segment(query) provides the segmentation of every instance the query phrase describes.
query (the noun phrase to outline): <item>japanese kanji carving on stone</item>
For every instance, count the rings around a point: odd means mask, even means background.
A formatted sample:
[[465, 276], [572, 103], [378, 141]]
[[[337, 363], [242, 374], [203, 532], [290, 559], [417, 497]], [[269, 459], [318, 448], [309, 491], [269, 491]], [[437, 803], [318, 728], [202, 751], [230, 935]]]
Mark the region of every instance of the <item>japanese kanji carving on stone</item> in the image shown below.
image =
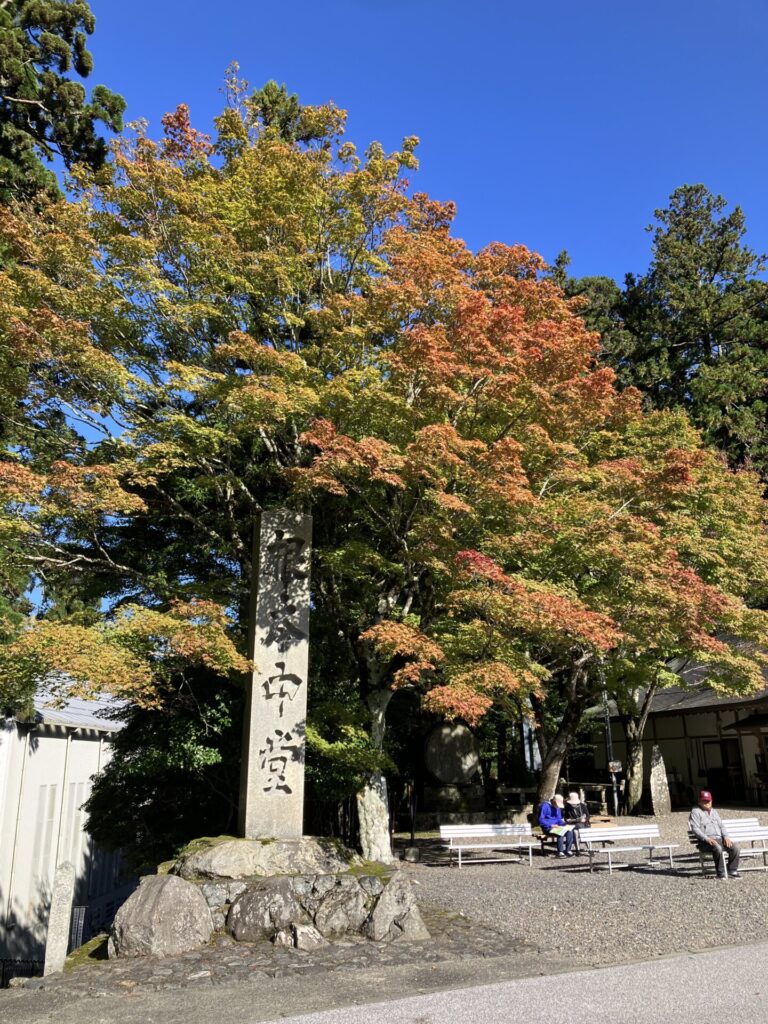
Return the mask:
[[246, 718], [240, 816], [242, 834], [250, 838], [265, 837], [288, 838], [302, 835], [309, 626], [309, 584], [311, 541], [311, 517], [283, 511], [263, 513], [254, 539], [254, 587], [249, 648], [256, 666], [249, 688]]
[[279, 715], [282, 719], [285, 700], [293, 700], [303, 681], [300, 677], [293, 673], [285, 673], [285, 663], [279, 661], [275, 667], [280, 670], [276, 675], [270, 677], [262, 684], [267, 700], [275, 698], [279, 699], [278, 708]]
[[287, 782], [287, 768], [289, 760], [297, 756], [301, 749], [301, 741], [297, 741], [291, 732], [275, 729], [271, 735], [267, 737], [265, 747], [259, 751], [260, 765], [261, 770], [265, 772], [266, 780], [262, 792], [281, 791], [289, 794], [293, 791]]

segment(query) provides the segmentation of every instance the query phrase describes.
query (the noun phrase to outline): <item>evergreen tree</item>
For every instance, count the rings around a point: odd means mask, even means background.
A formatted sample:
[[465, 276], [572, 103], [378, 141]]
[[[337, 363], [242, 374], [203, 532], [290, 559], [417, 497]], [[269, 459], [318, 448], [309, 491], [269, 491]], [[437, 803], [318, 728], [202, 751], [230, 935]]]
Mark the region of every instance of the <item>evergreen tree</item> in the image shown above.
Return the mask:
[[624, 294], [609, 315], [620, 317], [624, 329], [604, 334], [607, 356], [623, 383], [641, 388], [656, 408], [684, 407], [710, 443], [723, 450], [734, 465], [751, 461], [766, 479], [768, 472], [768, 447], [765, 430], [768, 365], [768, 283], [762, 279], [767, 260], [744, 244], [745, 218], [739, 206], [726, 213], [726, 201], [700, 185], [685, 185], [673, 191], [667, 208], [656, 211], [657, 226], [653, 230], [653, 258], [646, 275], [627, 275]]
[[85, 43], [95, 26], [95, 19], [86, 0], [5, 0], [0, 6], [0, 200], [27, 199], [43, 191], [56, 192], [56, 176], [44, 165], [59, 156], [67, 168], [78, 162], [84, 162], [95, 170], [102, 166], [107, 156], [107, 145], [97, 132], [95, 123], [100, 122], [113, 132], [121, 130], [125, 101], [101, 85], [94, 86], [89, 100], [82, 84], [67, 75], [73, 70], [84, 79], [90, 75], [94, 63]]
[[632, 340], [627, 334], [623, 320], [622, 291], [613, 278], [600, 275], [577, 278], [569, 276], [568, 271], [571, 261], [567, 251], [563, 250], [557, 256], [547, 275], [562, 289], [567, 298], [578, 299], [578, 312], [588, 329], [599, 334], [603, 349], [609, 353], [622, 350]]

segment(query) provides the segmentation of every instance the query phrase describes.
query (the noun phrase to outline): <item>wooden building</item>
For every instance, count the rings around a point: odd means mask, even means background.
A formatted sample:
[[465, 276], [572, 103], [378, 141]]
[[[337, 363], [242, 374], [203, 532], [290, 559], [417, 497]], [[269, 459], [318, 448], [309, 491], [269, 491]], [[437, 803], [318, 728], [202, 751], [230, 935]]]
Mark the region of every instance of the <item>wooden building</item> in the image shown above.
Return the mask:
[[116, 707], [108, 698], [95, 701], [72, 700], [63, 707], [47, 706], [44, 695], [36, 699], [34, 719], [28, 722], [0, 716], [0, 961], [39, 961], [43, 959], [51, 888], [56, 865], [68, 861], [74, 865], [76, 874], [73, 920], [73, 941], [96, 933], [108, 922], [132, 886], [124, 877], [120, 856], [98, 850], [85, 830], [83, 804], [90, 794], [92, 777], [104, 767], [110, 756], [110, 741], [122, 724], [105, 716]]
[[[711, 790], [718, 805], [731, 802], [768, 805], [768, 688], [748, 697], [721, 696], [701, 681], [687, 686], [660, 689], [654, 696], [644, 736], [644, 768], [647, 782], [649, 777], [652, 746], [657, 743], [663, 755], [673, 804], [679, 806], [691, 805], [698, 790], [704, 788]], [[626, 763], [626, 748], [624, 735], [615, 707], [611, 707], [611, 729], [615, 759]], [[607, 772], [606, 745], [604, 735], [596, 745], [595, 766]]]

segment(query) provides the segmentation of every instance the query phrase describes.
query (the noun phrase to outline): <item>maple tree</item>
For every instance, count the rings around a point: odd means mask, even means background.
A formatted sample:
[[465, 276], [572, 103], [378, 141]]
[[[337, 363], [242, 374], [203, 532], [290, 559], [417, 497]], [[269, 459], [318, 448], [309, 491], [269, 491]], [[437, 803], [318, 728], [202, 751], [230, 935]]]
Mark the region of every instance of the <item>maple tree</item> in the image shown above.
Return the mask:
[[[369, 746], [349, 739], [349, 759], [366, 777], [358, 797], [365, 856], [391, 858], [382, 756], [388, 705], [397, 689], [418, 689], [430, 712], [476, 724], [498, 699], [529, 708], [549, 688], [562, 688], [566, 711], [546, 753], [541, 789], [548, 796], [573, 733], [600, 680], [641, 663], [652, 673], [678, 651], [706, 658], [728, 686], [755, 686], [760, 660], [750, 647], [737, 652], [712, 638], [723, 628], [750, 641], [764, 637], [764, 617], [744, 603], [768, 578], [760, 487], [749, 474], [732, 474], [678, 414], [644, 414], [636, 390], [616, 391], [614, 373], [597, 360], [598, 342], [534, 252], [496, 243], [475, 254], [451, 234], [453, 207], [410, 192], [404, 175], [416, 166], [412, 137], [391, 155], [373, 143], [361, 158], [343, 136], [344, 114], [333, 107], [299, 107], [273, 88], [251, 97], [233, 70], [214, 139], [195, 131], [185, 106], [164, 119], [165, 138], [153, 142], [142, 128], [118, 144], [110, 174], [76, 171], [73, 200], [4, 216], [2, 238], [10, 257], [0, 285], [3, 349], [16, 377], [12, 412], [22, 424], [0, 467], [6, 530], [19, 563], [32, 564], [52, 596], [76, 574], [83, 594], [108, 610], [87, 636], [125, 653], [126, 676], [146, 684], [147, 700], [163, 681], [135, 670], [130, 658], [146, 659], [146, 615], [169, 650], [226, 674], [242, 668], [232, 643], [242, 644], [251, 579], [251, 526], [260, 509], [282, 505], [312, 512], [314, 523], [311, 674], [315, 743], [341, 755], [345, 732], [326, 736], [316, 698], [335, 690], [368, 715]], [[51, 625], [42, 624], [17, 638], [10, 657], [30, 656], [42, 672]], [[43, 441], [35, 427], [58, 417], [67, 429]], [[205, 609], [204, 620], [181, 616], [181, 609]]]

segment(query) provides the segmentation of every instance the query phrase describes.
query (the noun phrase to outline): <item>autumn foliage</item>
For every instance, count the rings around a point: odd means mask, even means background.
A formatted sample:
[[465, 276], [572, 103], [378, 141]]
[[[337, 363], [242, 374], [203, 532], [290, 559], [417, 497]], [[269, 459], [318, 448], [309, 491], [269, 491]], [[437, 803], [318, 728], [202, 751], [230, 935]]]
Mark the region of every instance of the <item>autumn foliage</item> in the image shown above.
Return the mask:
[[[54, 595], [58, 579], [77, 571], [89, 593], [107, 600], [102, 623], [90, 637], [40, 625], [21, 634], [7, 657], [42, 670], [47, 650], [78, 648], [77, 684], [144, 690], [158, 684], [148, 637], [162, 637], [162, 659], [201, 660], [220, 673], [242, 670], [243, 627], [250, 584], [250, 534], [253, 517], [263, 506], [286, 505], [314, 513], [313, 646], [317, 676], [355, 683], [362, 697], [416, 686], [428, 711], [476, 723], [500, 697], [523, 704], [561, 678], [571, 678], [582, 703], [597, 672], [619, 672], [628, 664], [658, 667], [679, 652], [709, 661], [723, 686], [750, 688], [759, 680], [759, 659], [715, 639], [722, 631], [753, 641], [765, 639], [765, 617], [747, 607], [768, 581], [763, 503], [757, 479], [730, 471], [680, 414], [643, 412], [640, 393], [616, 388], [613, 372], [597, 363], [598, 343], [532, 251], [496, 242], [476, 254], [451, 234], [452, 207], [411, 191], [404, 175], [416, 168], [413, 137], [391, 154], [375, 143], [361, 157], [343, 137], [343, 113], [332, 107], [307, 108], [283, 129], [231, 79], [229, 105], [212, 140], [196, 132], [184, 107], [164, 119], [165, 138], [154, 142], [143, 129], [117, 143], [110, 174], [77, 173], [75, 199], [51, 204], [40, 213], [1, 211], [5, 268], [0, 275], [0, 324], [16, 419], [0, 469], [1, 528], [12, 541], [11, 560], [29, 565]], [[103, 646], [126, 652], [123, 669], [97, 670]], [[67, 425], [56, 442], [38, 443], [38, 428], [54, 422]], [[233, 631], [213, 605], [233, 610]], [[185, 614], [194, 599], [204, 614]]]

